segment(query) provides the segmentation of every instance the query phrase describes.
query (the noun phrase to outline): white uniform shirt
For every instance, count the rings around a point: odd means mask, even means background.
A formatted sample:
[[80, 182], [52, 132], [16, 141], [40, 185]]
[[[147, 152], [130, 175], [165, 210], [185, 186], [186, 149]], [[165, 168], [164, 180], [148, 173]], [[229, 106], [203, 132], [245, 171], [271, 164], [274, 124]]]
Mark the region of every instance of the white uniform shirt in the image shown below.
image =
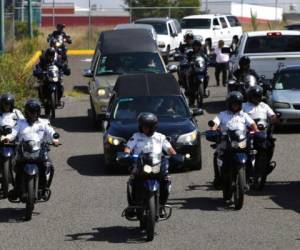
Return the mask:
[[33, 139], [38, 142], [48, 142], [48, 141], [52, 142], [53, 140], [53, 135], [55, 132], [53, 128], [51, 126], [49, 120], [40, 118], [31, 126], [29, 125], [26, 119], [19, 120], [16, 125], [13, 129], [12, 134], [8, 136], [8, 139], [13, 140], [14, 140], [17, 136], [19, 141], [25, 140], [25, 141], [29, 139], [33, 141]]
[[14, 109], [13, 112], [10, 112], [0, 113], [0, 126], [5, 126], [14, 127], [16, 125], [17, 121], [24, 118], [24, 117], [20, 110]]
[[216, 62], [219, 63], [227, 63], [229, 60], [229, 54], [223, 54], [222, 52], [222, 48], [216, 47], [215, 46], [214, 52], [216, 55]]
[[150, 137], [147, 136], [143, 133], [138, 132], [133, 134], [133, 135], [129, 140], [126, 145], [131, 151], [132, 152], [136, 154], [140, 154], [141, 152], [146, 153], [153, 153], [158, 154], [162, 153], [163, 150], [167, 152], [171, 147], [171, 145], [167, 139], [166, 140], [166, 136], [160, 133], [156, 132]]
[[270, 106], [265, 103], [261, 102], [257, 105], [252, 104], [254, 103], [247, 102], [243, 104], [243, 111], [249, 115], [252, 119], [261, 119], [266, 120], [276, 114], [274, 112], [270, 107]]
[[242, 111], [241, 111], [237, 113], [233, 113], [229, 111], [225, 110], [227, 111], [220, 112], [213, 120], [216, 125], [220, 126], [222, 132], [226, 132], [228, 129], [229, 128], [237, 128], [243, 129], [244, 127], [248, 127], [255, 123], [253, 119], [246, 113]]

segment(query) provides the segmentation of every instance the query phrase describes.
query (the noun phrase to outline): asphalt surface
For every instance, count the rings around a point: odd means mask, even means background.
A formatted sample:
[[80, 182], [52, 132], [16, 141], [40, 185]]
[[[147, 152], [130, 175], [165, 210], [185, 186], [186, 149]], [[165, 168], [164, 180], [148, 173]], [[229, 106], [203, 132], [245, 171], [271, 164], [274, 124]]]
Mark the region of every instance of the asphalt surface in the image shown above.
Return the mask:
[[[172, 191], [169, 202], [174, 207], [172, 216], [169, 220], [157, 224], [154, 242], [146, 242], [144, 234], [140, 233], [137, 222], [129, 222], [120, 216], [126, 205], [126, 183], [128, 176], [125, 174], [105, 175], [103, 161], [102, 134], [93, 129], [91, 121], [87, 115], [89, 107], [88, 95], [76, 98], [66, 97], [64, 109], [58, 111], [58, 118], [52, 123], [61, 135], [62, 147], [52, 149], [51, 154], [56, 170], [52, 187], [53, 193], [49, 202], [37, 204], [32, 221], [23, 222], [24, 204], [13, 204], [5, 200], [0, 200], [0, 249], [300, 249], [300, 170], [299, 165], [300, 129], [289, 128], [281, 130], [277, 135], [275, 158], [278, 166], [270, 176], [265, 190], [261, 192], [251, 192], [245, 198], [244, 207], [239, 211], [235, 211], [223, 203], [221, 191], [214, 191], [211, 186], [212, 174], [212, 158], [213, 150], [209, 147], [210, 143], [202, 141], [203, 170], [199, 171], [189, 171], [172, 175]], [[210, 88], [212, 96], [205, 100], [205, 115], [199, 118], [199, 126], [202, 131], [207, 128], [207, 121], [224, 108], [225, 88], [215, 86], [213, 74], [211, 74]], [[65, 79], [66, 89], [70, 90], [74, 88], [87, 93], [87, 80], [81, 77], [82, 70], [88, 67], [89, 63], [86, 57], [70, 57], [70, 63], [73, 75]]]

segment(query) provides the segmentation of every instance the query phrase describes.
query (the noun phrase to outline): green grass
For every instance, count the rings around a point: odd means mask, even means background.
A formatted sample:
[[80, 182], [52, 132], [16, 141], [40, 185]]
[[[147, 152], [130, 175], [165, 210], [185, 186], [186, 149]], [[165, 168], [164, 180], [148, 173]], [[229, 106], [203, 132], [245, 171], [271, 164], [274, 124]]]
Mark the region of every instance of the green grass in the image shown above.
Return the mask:
[[0, 93], [10, 92], [15, 96], [16, 102], [16, 106], [22, 109], [24, 103], [27, 98], [35, 95], [36, 94], [33, 88], [32, 69], [25, 69], [26, 64], [36, 50], [38, 46], [38, 40], [24, 40], [17, 43], [14, 49], [0, 56]]

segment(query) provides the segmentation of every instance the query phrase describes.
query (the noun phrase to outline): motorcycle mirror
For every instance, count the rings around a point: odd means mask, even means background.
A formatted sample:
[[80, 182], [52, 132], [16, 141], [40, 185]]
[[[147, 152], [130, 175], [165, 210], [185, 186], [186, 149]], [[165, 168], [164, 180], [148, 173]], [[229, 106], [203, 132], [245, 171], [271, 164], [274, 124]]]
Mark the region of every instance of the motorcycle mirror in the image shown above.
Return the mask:
[[204, 114], [202, 113], [204, 113], [202, 109], [198, 108], [194, 108], [193, 110], [192, 108], [192, 116], [199, 116]]
[[12, 133], [12, 128], [8, 127], [5, 127], [4, 130], [4, 134], [7, 135], [11, 133]]
[[209, 120], [211, 121], [208, 121], [208, 126], [210, 127], [214, 127], [215, 123], [213, 120]]
[[228, 84], [231, 85], [236, 84], [236, 81], [232, 79], [228, 81]]
[[53, 135], [53, 139], [59, 139], [60, 137], [59, 133], [54, 133]]
[[172, 65], [174, 64], [168, 66], [168, 71], [171, 73], [177, 72], [178, 68], [177, 65]]
[[282, 114], [279, 112], [274, 113], [276, 114], [277, 118], [281, 118]]

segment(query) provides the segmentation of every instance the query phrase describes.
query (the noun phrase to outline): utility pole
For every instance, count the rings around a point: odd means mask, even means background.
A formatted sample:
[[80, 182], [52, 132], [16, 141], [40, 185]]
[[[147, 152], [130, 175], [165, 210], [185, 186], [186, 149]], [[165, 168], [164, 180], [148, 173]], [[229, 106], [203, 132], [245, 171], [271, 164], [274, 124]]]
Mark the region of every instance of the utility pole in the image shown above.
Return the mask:
[[4, 0], [0, 0], [0, 53], [4, 53], [5, 45], [5, 35], [4, 18]]
[[28, 0], [28, 35], [31, 39], [33, 37], [32, 22], [32, 4], [31, 0]]

